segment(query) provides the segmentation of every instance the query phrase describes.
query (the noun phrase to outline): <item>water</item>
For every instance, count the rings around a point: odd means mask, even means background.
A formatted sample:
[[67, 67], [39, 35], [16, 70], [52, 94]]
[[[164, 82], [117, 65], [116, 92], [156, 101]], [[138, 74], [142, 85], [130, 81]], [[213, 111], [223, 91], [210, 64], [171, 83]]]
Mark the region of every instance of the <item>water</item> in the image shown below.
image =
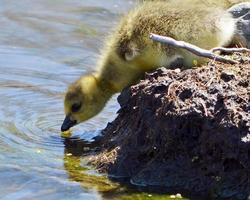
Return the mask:
[[[8, 200], [23, 199], [70, 199], [74, 200], [81, 199], [87, 200], [96, 199], [153, 199], [159, 199], [166, 198], [166, 196], [140, 192], [134, 189], [132, 190], [111, 181], [102, 175], [98, 174], [84, 165], [84, 157], [71, 155], [65, 148], [64, 141], [60, 134], [60, 126], [64, 118], [63, 107], [63, 95], [69, 83], [73, 82], [82, 74], [93, 71], [105, 36], [110, 32], [117, 22], [120, 15], [127, 11], [134, 3], [127, 0], [37, 0], [0, 0], [0, 124], [0, 199]], [[108, 122], [114, 120], [118, 105], [114, 97], [101, 114], [81, 125], [73, 128], [73, 137], [87, 140], [98, 134], [98, 130], [104, 128]]]

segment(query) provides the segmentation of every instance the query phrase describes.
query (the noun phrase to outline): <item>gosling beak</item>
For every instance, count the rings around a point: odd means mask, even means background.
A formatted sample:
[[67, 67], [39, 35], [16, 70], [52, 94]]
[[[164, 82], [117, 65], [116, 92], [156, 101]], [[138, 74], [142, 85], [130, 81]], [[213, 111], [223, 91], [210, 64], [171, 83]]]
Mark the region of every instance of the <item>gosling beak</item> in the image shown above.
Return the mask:
[[71, 120], [69, 115], [68, 114], [65, 118], [61, 127], [61, 131], [63, 132], [68, 130], [72, 127], [77, 124], [77, 121], [75, 120], [71, 121], [73, 120]]

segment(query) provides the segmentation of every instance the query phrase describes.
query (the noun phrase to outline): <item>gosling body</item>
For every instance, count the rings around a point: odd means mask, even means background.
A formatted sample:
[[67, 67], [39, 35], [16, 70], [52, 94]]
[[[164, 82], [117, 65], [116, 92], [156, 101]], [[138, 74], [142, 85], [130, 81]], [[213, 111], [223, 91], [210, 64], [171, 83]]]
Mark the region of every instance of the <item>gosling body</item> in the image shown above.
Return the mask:
[[184, 2], [184, 3], [199, 4], [203, 4], [209, 6], [214, 6], [218, 7], [218, 6], [222, 8], [228, 8], [236, 4], [247, 2], [249, 2], [249, 0], [139, 0], [139, 2], [157, 2], [162, 1], [160, 2], [175, 3], [177, 2], [181, 4]]
[[146, 71], [150, 71], [162, 66], [167, 67], [171, 66], [177, 59], [182, 59], [184, 68], [190, 68], [194, 66], [194, 60], [200, 65], [207, 61], [184, 50], [154, 42], [148, 38], [150, 33], [168, 36], [177, 40], [181, 40], [189, 42], [203, 48], [208, 49], [219, 46], [225, 46], [231, 42], [235, 29], [235, 23], [230, 14], [219, 6], [208, 6], [202, 3], [191, 4], [189, 0], [184, 0], [181, 4], [177, 1], [168, 0], [170, 1], [148, 1], [141, 4], [122, 19], [114, 34], [111, 35], [106, 44], [98, 63], [97, 72], [90, 75], [83, 76], [69, 87], [64, 100], [65, 111], [66, 117], [62, 126], [61, 130], [66, 131], [71, 127], [94, 116], [100, 112], [110, 97], [115, 93], [119, 92], [126, 87], [138, 81]]

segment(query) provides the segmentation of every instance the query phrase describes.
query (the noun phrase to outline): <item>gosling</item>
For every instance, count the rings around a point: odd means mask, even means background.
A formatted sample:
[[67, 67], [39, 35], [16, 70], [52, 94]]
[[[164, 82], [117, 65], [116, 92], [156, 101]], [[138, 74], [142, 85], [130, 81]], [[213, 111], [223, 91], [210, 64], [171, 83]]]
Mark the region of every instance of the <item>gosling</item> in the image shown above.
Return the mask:
[[192, 4], [190, 0], [181, 1], [181, 2], [168, 0], [170, 1], [146, 1], [142, 3], [122, 19], [115, 32], [107, 41], [106, 45], [98, 64], [97, 72], [92, 74], [81, 76], [77, 81], [70, 85], [65, 96], [64, 105], [66, 117], [61, 127], [61, 131], [66, 131], [75, 125], [87, 120], [98, 114], [103, 108], [112, 95], [133, 84], [141, 78], [145, 72], [150, 71], [162, 66], [168, 67], [175, 63], [177, 59], [181, 59], [184, 68], [190, 68], [204, 63], [206, 59], [198, 57], [184, 50], [154, 42], [149, 39], [150, 33], [168, 36], [178, 40], [186, 41], [206, 49], [210, 49], [219, 46], [225, 46], [229, 44], [234, 34], [235, 28], [235, 23], [230, 14], [225, 11], [223, 7], [217, 6], [207, 6], [207, 4], [201, 3]]

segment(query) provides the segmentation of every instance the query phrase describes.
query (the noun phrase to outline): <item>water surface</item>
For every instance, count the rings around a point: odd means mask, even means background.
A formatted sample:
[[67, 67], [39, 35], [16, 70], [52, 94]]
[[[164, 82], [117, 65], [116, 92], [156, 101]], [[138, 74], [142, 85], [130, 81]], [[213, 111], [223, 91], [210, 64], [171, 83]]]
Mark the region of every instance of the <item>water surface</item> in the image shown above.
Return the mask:
[[[0, 0], [0, 124], [0, 199], [8, 200], [19, 199], [70, 199], [74, 200], [81, 199], [87, 200], [94, 199], [153, 199], [162, 199], [167, 196], [145, 193], [135, 190], [127, 190], [125, 186], [121, 186], [88, 168], [84, 164], [84, 158], [70, 153], [65, 149], [64, 140], [60, 135], [60, 126], [64, 118], [63, 107], [63, 95], [68, 85], [81, 75], [93, 71], [97, 59], [105, 37], [112, 30], [120, 16], [133, 6], [134, 2], [126, 0], [52, 0]], [[113, 120], [118, 109], [118, 105], [114, 97], [101, 114], [81, 125], [73, 128], [73, 137], [88, 140], [99, 133], [101, 129], [105, 127], [108, 122]]]

